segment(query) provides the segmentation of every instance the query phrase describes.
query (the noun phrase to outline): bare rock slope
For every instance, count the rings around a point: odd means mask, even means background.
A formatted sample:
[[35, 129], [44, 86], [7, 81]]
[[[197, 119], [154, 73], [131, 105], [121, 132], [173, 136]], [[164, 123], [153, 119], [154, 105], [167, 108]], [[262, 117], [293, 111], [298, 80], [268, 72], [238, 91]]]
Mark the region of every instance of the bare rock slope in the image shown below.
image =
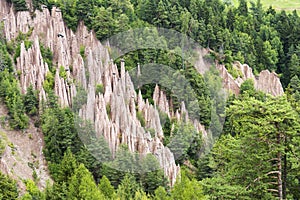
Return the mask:
[[19, 131], [10, 131], [7, 121], [5, 121], [5, 116], [7, 116], [7, 110], [3, 104], [0, 104], [0, 116], [1, 120], [0, 129], [0, 137], [4, 142], [6, 146], [5, 150], [3, 154], [0, 158], [0, 170], [10, 176], [16, 180], [21, 193], [25, 191], [26, 188], [23, 180], [28, 179], [32, 179], [36, 181], [37, 185], [41, 188], [45, 188], [47, 181], [51, 181], [47, 167], [46, 162], [43, 155], [43, 145], [44, 147], [43, 135], [39, 129], [35, 127], [31, 121], [29, 127], [25, 132]]

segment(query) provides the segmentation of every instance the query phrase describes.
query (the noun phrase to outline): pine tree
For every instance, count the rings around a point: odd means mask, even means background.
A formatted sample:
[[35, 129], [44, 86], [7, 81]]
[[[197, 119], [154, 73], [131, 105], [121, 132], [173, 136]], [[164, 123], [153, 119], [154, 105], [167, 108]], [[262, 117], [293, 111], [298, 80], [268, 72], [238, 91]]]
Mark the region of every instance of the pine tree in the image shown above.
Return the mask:
[[62, 160], [59, 165], [59, 170], [58, 168], [57, 174], [55, 180], [55, 181], [59, 183], [63, 183], [64, 182], [68, 184], [71, 178], [78, 166], [77, 163], [76, 159], [72, 153], [69, 147], [66, 152], [65, 152]]
[[201, 183], [196, 180], [195, 179], [191, 180], [183, 173], [181, 173], [181, 176], [179, 180], [177, 180], [175, 184], [173, 190], [172, 188], [171, 195], [172, 199], [180, 200], [193, 199], [197, 199], [201, 200], [202, 199], [206, 199], [206, 197], [203, 193]]
[[[268, 96], [264, 101], [257, 100], [251, 97], [246, 97], [241, 100], [234, 101], [227, 111], [231, 128], [228, 135], [223, 135], [220, 140], [216, 143], [213, 152], [213, 156], [214, 160], [213, 167], [216, 171], [214, 179], [204, 181], [207, 191], [211, 191], [213, 185], [225, 184], [224, 188], [220, 187], [214, 188], [214, 197], [230, 199], [233, 198], [246, 198], [267, 199], [274, 198], [285, 199], [288, 190], [287, 177], [290, 177], [292, 173], [289, 165], [287, 165], [287, 161], [293, 160], [300, 152], [293, 154], [296, 150], [294, 145], [298, 145], [298, 139], [297, 132], [300, 130], [298, 121], [295, 112], [284, 96], [276, 98]], [[226, 191], [224, 189], [229, 186], [226, 182], [230, 183], [231, 188]]]
[[300, 70], [299, 69], [300, 65], [300, 61], [299, 57], [295, 54], [292, 54], [290, 61], [289, 67], [290, 73], [290, 77], [292, 77], [296, 75], [298, 76], [300, 73], [299, 74]]
[[134, 198], [135, 193], [138, 191], [139, 191], [140, 187], [137, 183], [134, 177], [135, 176], [129, 175], [131, 174], [126, 174], [120, 185], [118, 186], [117, 193], [117, 197], [121, 199], [125, 199], [128, 200]]
[[80, 164], [76, 170], [75, 168], [74, 174], [71, 178], [69, 183], [67, 195], [68, 199], [73, 199], [92, 200], [101, 200], [105, 198], [104, 196], [97, 187], [97, 186], [90, 172], [85, 168], [83, 164]]
[[18, 189], [15, 181], [0, 172], [0, 199], [17, 199], [18, 195]]
[[37, 92], [34, 90], [32, 85], [30, 85], [27, 90], [27, 92], [25, 96], [24, 97], [24, 106], [26, 113], [30, 115], [34, 115], [37, 114], [38, 108], [38, 103], [39, 105], [38, 101]]
[[115, 197], [115, 192], [114, 188], [111, 184], [107, 177], [104, 175], [101, 179], [98, 185], [98, 187], [104, 196], [109, 199], [114, 199]]

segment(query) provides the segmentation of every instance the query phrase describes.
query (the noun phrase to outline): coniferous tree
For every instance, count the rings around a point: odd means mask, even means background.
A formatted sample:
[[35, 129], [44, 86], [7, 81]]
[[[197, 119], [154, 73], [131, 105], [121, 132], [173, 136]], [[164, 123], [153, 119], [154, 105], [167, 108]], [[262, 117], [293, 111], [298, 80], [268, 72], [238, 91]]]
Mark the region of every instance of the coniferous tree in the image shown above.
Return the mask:
[[80, 164], [76, 170], [75, 168], [74, 174], [71, 178], [69, 182], [67, 197], [70, 199], [95, 200], [101, 200], [105, 198], [104, 196], [98, 188], [90, 172], [85, 168], [83, 164]]
[[17, 199], [18, 195], [18, 189], [15, 181], [0, 172], [0, 199]]
[[38, 108], [38, 101], [37, 92], [34, 90], [32, 85], [30, 85], [27, 90], [27, 92], [25, 96], [24, 97], [24, 106], [26, 113], [30, 115], [34, 115], [37, 114]]

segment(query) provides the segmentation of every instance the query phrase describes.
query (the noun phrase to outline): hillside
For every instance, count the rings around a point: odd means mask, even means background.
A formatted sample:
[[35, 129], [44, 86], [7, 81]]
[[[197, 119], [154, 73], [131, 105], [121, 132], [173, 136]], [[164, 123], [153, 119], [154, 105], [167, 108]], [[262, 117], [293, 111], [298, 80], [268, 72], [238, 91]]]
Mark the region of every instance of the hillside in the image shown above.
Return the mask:
[[32, 0], [0, 0], [0, 116], [0, 199], [183, 199], [296, 199], [300, 197], [299, 182], [299, 149], [300, 63], [300, 17], [295, 13], [278, 12], [274, 9], [264, 10], [261, 4], [253, 4], [247, 8], [247, 1], [239, 0], [240, 4], [236, 8], [219, 0], [171, 1], [167, 0], [143, 1], [128, 0], [124, 1]]
[[[284, 10], [288, 12], [292, 12], [293, 10], [297, 10], [299, 13], [300, 7], [300, 2], [296, 0], [261, 0], [261, 4], [262, 3], [264, 8], [266, 9], [270, 7], [268, 6], [272, 6], [275, 10], [281, 11], [279, 10]], [[238, 0], [235, 0], [233, 1], [234, 5], [238, 5]]]
[[[36, 181], [37, 185], [41, 188], [46, 188], [46, 181], [51, 181], [47, 167], [46, 161], [43, 154], [43, 149], [44, 145], [43, 136], [40, 129], [36, 128], [31, 121], [27, 130], [23, 131], [17, 131], [9, 130], [9, 125], [7, 119], [1, 122], [0, 131], [2, 139], [5, 138], [4, 140], [5, 149], [1, 157], [0, 168], [1, 172], [7, 174], [11, 177], [17, 180], [18, 186], [23, 194], [27, 186], [21, 181], [27, 179], [31, 179]], [[3, 119], [7, 118], [8, 114], [7, 110], [2, 103], [0, 106], [0, 118]]]

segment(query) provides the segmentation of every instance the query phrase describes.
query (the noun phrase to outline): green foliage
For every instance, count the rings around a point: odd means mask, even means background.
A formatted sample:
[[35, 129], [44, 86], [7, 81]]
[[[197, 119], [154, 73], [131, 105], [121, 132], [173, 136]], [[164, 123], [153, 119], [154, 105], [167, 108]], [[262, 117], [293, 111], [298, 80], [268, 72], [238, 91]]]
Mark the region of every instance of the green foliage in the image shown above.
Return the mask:
[[237, 79], [238, 77], [242, 77], [243, 75], [241, 71], [231, 64], [226, 64], [226, 66], [225, 64], [226, 68], [230, 74], [231, 74], [234, 79]]
[[158, 200], [166, 200], [171, 199], [168, 195], [168, 194], [165, 189], [166, 188], [164, 188], [160, 186], [160, 187], [157, 188], [154, 192], [154, 194], [153, 199]]
[[0, 131], [0, 157], [1, 159], [2, 155], [4, 153], [7, 143], [6, 145], [7, 139], [6, 134], [5, 133]]
[[117, 192], [117, 196], [121, 199], [133, 199], [136, 192], [139, 191], [140, 187], [133, 176], [129, 174], [126, 174], [121, 183], [118, 187]]
[[[229, 72], [236, 78], [242, 74], [231, 65], [236, 60], [248, 64], [258, 73], [266, 68], [281, 75], [284, 86], [290, 85], [289, 91], [293, 102], [299, 101], [300, 97], [299, 73], [300, 47], [299, 43], [300, 19], [296, 13], [277, 12], [273, 9], [263, 10], [260, 2], [248, 4], [246, 0], [239, 0], [238, 8], [233, 7], [229, 1], [212, 0], [170, 1], [133, 0], [115, 1], [98, 1], [58, 0], [54, 2], [43, 0], [32, 0], [33, 8], [38, 10], [43, 3], [50, 9], [52, 2], [60, 7], [64, 19], [68, 27], [75, 31], [81, 19], [89, 29], [94, 30], [98, 39], [106, 39], [116, 33], [139, 27], [154, 26], [168, 28], [184, 33], [203, 46], [211, 48], [214, 58], [226, 65]], [[276, 158], [283, 163], [283, 190], [288, 193], [287, 199], [299, 199], [298, 179], [299, 175], [298, 152], [298, 139], [295, 133], [298, 132], [297, 116], [285, 100], [275, 100], [255, 91], [253, 81], [247, 80], [241, 85], [241, 95], [230, 103], [223, 136], [214, 147], [212, 154], [199, 159], [202, 142], [201, 134], [196, 133], [191, 124], [176, 124], [171, 135], [171, 121], [167, 117], [164, 128], [165, 140], [176, 157], [180, 155], [179, 163], [189, 160], [197, 169], [197, 177], [202, 180], [204, 191], [214, 199], [270, 199], [275, 197], [268, 189], [276, 190], [273, 178], [264, 174], [276, 169], [278, 162], [268, 160]], [[74, 114], [68, 109], [58, 108], [57, 99], [53, 93], [55, 69], [52, 62], [53, 56], [51, 49], [41, 46], [42, 57], [50, 69], [43, 86], [48, 96], [41, 122], [45, 138], [45, 155], [55, 182], [52, 186], [47, 186], [45, 193], [47, 199], [93, 199], [118, 197], [122, 199], [148, 199], [147, 193], [154, 194], [154, 199], [198, 199], [207, 198], [203, 195], [201, 185], [195, 180], [191, 180], [183, 174], [171, 191], [169, 196], [165, 189], [166, 181], [162, 171], [158, 169], [158, 161], [152, 156], [148, 155], [142, 159], [124, 149], [118, 150], [115, 161], [111, 161], [110, 151], [104, 139], [95, 137], [94, 126], [86, 122], [81, 122], [79, 127], [74, 126]], [[160, 47], [166, 47], [166, 51], [156, 49], [140, 50], [125, 55], [127, 70], [134, 67], [139, 63], [160, 63], [171, 66], [188, 79], [193, 89], [184, 91], [182, 98], [189, 99], [186, 105], [192, 118], [197, 117], [208, 128], [213, 121], [212, 134], [215, 139], [222, 128], [219, 122], [224, 102], [217, 98], [221, 83], [218, 73], [211, 70], [203, 77], [177, 54], [182, 52], [181, 47], [169, 47], [166, 43], [167, 38], [161, 38], [157, 33], [149, 32], [146, 28], [141, 36], [134, 36]], [[9, 109], [10, 125], [17, 129], [25, 129], [28, 119], [24, 113], [31, 115], [36, 114], [38, 107], [35, 91], [29, 88], [23, 99], [18, 84], [13, 75], [12, 63], [8, 53], [14, 53], [14, 62], [20, 55], [20, 42], [24, 41], [26, 50], [33, 44], [27, 39], [32, 29], [26, 34], [20, 34], [12, 44], [0, 44], [0, 94]], [[73, 100], [72, 110], [77, 113], [86, 101], [86, 90], [78, 89], [77, 95]], [[29, 181], [26, 199], [45, 199], [44, 194], [38, 192], [35, 185]], [[141, 87], [142, 94], [152, 102], [154, 83]], [[16, 11], [27, 10], [26, 2], [22, 0], [12, 0]], [[168, 89], [163, 88], [174, 103], [175, 109], [180, 107], [181, 97], [176, 97]], [[137, 117], [145, 127], [145, 120], [141, 112], [137, 112]], [[61, 66], [58, 74], [66, 80], [67, 74]], [[104, 87], [97, 84], [96, 93], [104, 93]], [[79, 141], [77, 133], [86, 137], [81, 138], [87, 145], [83, 146]], [[97, 188], [92, 176], [97, 180], [103, 176]], [[84, 47], [80, 46], [80, 55], [84, 57]], [[109, 103], [106, 108], [109, 117], [111, 109]], [[118, 189], [116, 195], [109, 181]], [[133, 176], [125, 175], [129, 168]], [[99, 160], [109, 163], [104, 167]], [[85, 164], [78, 167], [77, 161]], [[175, 86], [174, 91], [183, 87]], [[282, 158], [277, 158], [279, 152]]]
[[98, 137], [97, 138], [95, 133], [94, 128], [87, 124], [81, 123], [76, 123], [79, 125], [77, 128], [81, 140], [85, 145], [81, 147], [80, 151], [77, 154], [77, 160], [85, 165], [93, 175], [94, 176], [96, 180], [100, 178], [104, 174], [102, 170], [104, 164], [112, 159], [111, 153], [108, 144], [103, 137], [103, 136]]
[[76, 5], [77, 1], [73, 0], [67, 0], [65, 1], [56, 1], [56, 3], [60, 8], [62, 12], [63, 18], [66, 23], [68, 27], [74, 31], [76, 31], [77, 26], [78, 22], [78, 16], [76, 14]]
[[115, 197], [115, 192], [114, 188], [111, 184], [109, 180], [106, 176], [103, 176], [100, 181], [98, 185], [98, 187], [102, 194], [108, 199], [114, 199]]
[[18, 82], [12, 74], [13, 73], [9, 73], [7, 69], [6, 69], [0, 73], [0, 85], [2, 86], [0, 90], [0, 95], [4, 100], [8, 108], [10, 117], [9, 123], [12, 128], [15, 129], [25, 129], [28, 125], [28, 117], [24, 114], [25, 112], [24, 105], [20, 90], [18, 83]]
[[[251, 97], [245, 97], [241, 100], [235, 100], [226, 112], [230, 123], [225, 125], [230, 127], [230, 129], [225, 128], [226, 132], [215, 145], [212, 152], [213, 159], [211, 164], [212, 168], [216, 171], [213, 178], [204, 180], [205, 191], [211, 194], [211, 198], [217, 198], [234, 199], [238, 198], [247, 199], [271, 199], [281, 196], [286, 199], [286, 194], [292, 195], [300, 195], [292, 189], [288, 189], [295, 186], [291, 183], [295, 181], [295, 171], [290, 168], [299, 152], [290, 154], [295, 151], [294, 147], [298, 145], [299, 141], [297, 134], [299, 130], [299, 123], [297, 119], [297, 115], [284, 96], [275, 98], [268, 96], [265, 100], [261, 101]], [[285, 163], [290, 161], [290, 166]], [[292, 182], [286, 182], [290, 178]], [[279, 187], [283, 190], [280, 193]], [[270, 190], [274, 190], [271, 194]]]
[[43, 44], [40, 41], [40, 49], [43, 60], [46, 62], [51, 73], [52, 72], [54, 75], [55, 73], [55, 69], [53, 68], [53, 64], [52, 62], [53, 58], [53, 54], [50, 48], [45, 48]]
[[263, 100], [265, 98], [265, 94], [263, 92], [259, 91], [256, 90], [254, 86], [254, 81], [252, 79], [248, 79], [242, 83], [240, 88], [241, 98], [241, 100], [244, 96], [248, 96], [255, 97], [256, 99]]
[[109, 118], [111, 118], [111, 108], [110, 104], [107, 104], [106, 107], [106, 111]]
[[46, 75], [45, 82], [44, 80], [43, 86], [44, 90], [48, 93], [54, 89], [54, 77], [52, 73], [50, 72], [49, 71]]
[[77, 133], [74, 124], [74, 113], [68, 108], [63, 109], [61, 108], [49, 108], [44, 111], [41, 119], [42, 123], [42, 130], [44, 134], [45, 146], [44, 154], [47, 160], [55, 163], [59, 163], [68, 147], [74, 152], [79, 150], [79, 141]]
[[201, 150], [202, 142], [201, 135], [195, 129], [192, 124], [186, 124], [182, 122], [183, 123], [175, 123], [171, 139], [170, 137], [170, 142], [168, 146], [174, 155], [175, 161], [181, 164], [187, 159], [191, 160], [193, 162], [197, 160], [198, 159], [200, 148]]
[[27, 89], [27, 92], [25, 96], [24, 97], [24, 104], [25, 112], [30, 115], [36, 115], [38, 111], [38, 107], [39, 103], [38, 100], [38, 96], [37, 91], [34, 90], [31, 84]]
[[253, 95], [255, 92], [254, 81], [252, 79], [248, 79], [242, 83], [240, 89], [240, 93], [243, 94], [246, 92], [251, 96], [253, 96]]
[[[139, 180], [139, 188], [143, 188], [147, 193], [153, 193], [158, 186], [166, 187], [167, 181], [162, 171], [156, 158], [152, 154], [147, 154], [144, 158], [140, 158], [140, 155], [128, 151], [127, 147], [124, 146], [118, 150], [115, 158], [113, 161], [105, 163], [104, 167], [102, 172], [111, 182], [114, 187], [118, 187], [121, 182], [127, 173], [129, 173], [128, 176], [134, 176], [134, 180]], [[129, 195], [135, 195], [134, 194], [126, 194]]]
[[17, 63], [17, 58], [20, 57], [21, 46], [19, 43], [18, 45], [15, 52], [14, 56], [13, 60], [14, 58], [14, 63]]
[[17, 199], [18, 195], [19, 195], [18, 192], [17, 186], [15, 181], [0, 172], [0, 199]]
[[142, 127], [145, 127], [146, 124], [145, 119], [142, 112], [141, 111], [137, 111], [136, 114], [137, 119], [140, 121]]
[[[197, 102], [195, 103], [199, 104], [195, 106], [192, 101], [190, 102], [186, 105], [188, 109], [190, 117], [198, 119], [205, 127], [208, 127], [210, 123], [211, 117], [211, 104], [209, 96], [208, 84], [204, 83], [204, 78], [193, 68], [192, 67], [187, 69], [184, 73], [185, 73], [185, 76], [188, 80], [193, 90], [191, 95], [187, 92], [187, 94], [185, 95], [189, 96], [193, 97], [193, 96], [197, 98]], [[195, 108], [197, 108], [198, 106], [199, 110]]]
[[77, 113], [82, 107], [83, 105], [87, 103], [87, 93], [85, 89], [80, 86], [78, 87], [77, 88], [77, 92], [75, 97], [73, 97], [72, 110]]
[[97, 187], [97, 186], [90, 172], [85, 168], [83, 164], [80, 164], [76, 170], [75, 168], [74, 174], [71, 178], [68, 189], [67, 198], [70, 199], [80, 199], [91, 200], [95, 200], [99, 199], [100, 200], [105, 198], [104, 196]]
[[207, 198], [203, 193], [201, 183], [196, 180], [195, 179], [191, 180], [183, 173], [182, 172], [180, 180], [177, 180], [172, 191], [171, 190], [171, 195], [172, 199], [180, 200], [191, 199], [207, 199]]
[[85, 55], [85, 46], [81, 45], [80, 48], [80, 54], [82, 58], [83, 58], [87, 57]]
[[25, 182], [26, 188], [26, 192], [22, 198], [20, 199], [25, 200], [31, 200], [33, 199], [46, 200], [45, 194], [39, 190], [39, 189], [35, 183], [31, 180], [26, 180]]
[[31, 47], [33, 42], [28, 40], [25, 40], [24, 43], [26, 51], [27, 50]]
[[59, 71], [59, 76], [63, 78], [65, 80], [67, 80], [67, 74], [65, 68], [62, 66], [60, 66]]
[[99, 94], [104, 94], [104, 88], [103, 84], [97, 84], [96, 87], [96, 93], [98, 94], [101, 93]]
[[43, 5], [47, 6], [50, 11], [51, 9], [53, 1], [52, 3], [51, 0], [32, 0], [32, 3], [34, 10], [38, 10], [42, 11], [42, 10], [41, 6]]
[[68, 148], [64, 154], [63, 158], [59, 164], [58, 165], [58, 171], [55, 172], [55, 174], [53, 174], [54, 179], [57, 183], [61, 183], [66, 182], [64, 183], [69, 183], [70, 180], [72, 175], [73, 175], [75, 170], [78, 167], [76, 159], [69, 148]]
[[28, 10], [27, 5], [25, 0], [11, 0], [12, 4], [13, 3], [15, 11], [26, 11]]

